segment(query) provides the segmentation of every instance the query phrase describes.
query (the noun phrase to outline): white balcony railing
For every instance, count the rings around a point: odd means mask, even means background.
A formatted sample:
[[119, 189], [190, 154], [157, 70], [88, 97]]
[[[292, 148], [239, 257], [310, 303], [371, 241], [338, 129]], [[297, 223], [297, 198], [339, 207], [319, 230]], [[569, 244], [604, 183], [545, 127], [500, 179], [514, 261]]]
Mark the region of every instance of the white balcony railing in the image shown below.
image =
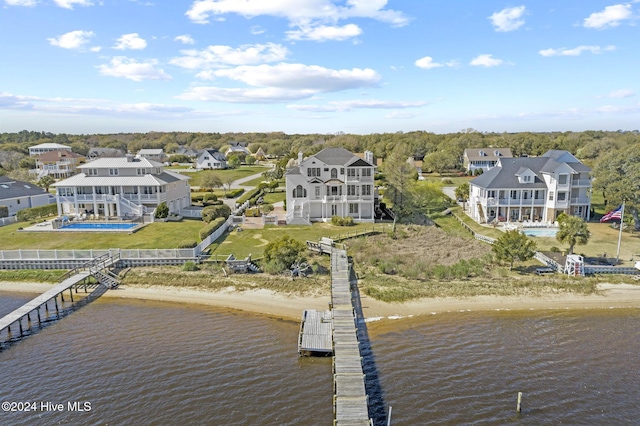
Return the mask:
[[572, 205], [581, 204], [589, 204], [589, 200], [590, 201], [588, 197], [578, 197], [576, 198], [571, 198], [570, 201]]

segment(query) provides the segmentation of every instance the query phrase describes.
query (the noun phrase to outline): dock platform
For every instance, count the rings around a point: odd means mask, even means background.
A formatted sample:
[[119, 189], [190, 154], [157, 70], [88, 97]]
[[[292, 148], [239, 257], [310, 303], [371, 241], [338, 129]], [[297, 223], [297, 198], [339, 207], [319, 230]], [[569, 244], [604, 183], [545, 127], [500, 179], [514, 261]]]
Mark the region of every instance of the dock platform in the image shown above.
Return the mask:
[[304, 310], [302, 317], [298, 345], [298, 352], [300, 356], [322, 355], [325, 356], [333, 354], [332, 335], [332, 319], [331, 311], [326, 311], [322, 312], [314, 310]]

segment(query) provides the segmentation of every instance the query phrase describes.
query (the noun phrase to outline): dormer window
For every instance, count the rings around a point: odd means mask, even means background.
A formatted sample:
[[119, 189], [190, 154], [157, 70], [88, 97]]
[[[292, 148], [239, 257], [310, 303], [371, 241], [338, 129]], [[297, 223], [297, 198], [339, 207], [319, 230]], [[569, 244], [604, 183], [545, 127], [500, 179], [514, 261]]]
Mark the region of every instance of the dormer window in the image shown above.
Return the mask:
[[495, 150], [497, 151], [494, 151], [494, 156], [498, 157], [502, 155], [499, 151]]
[[485, 152], [481, 150], [480, 152], [479, 150], [479, 156], [484, 157], [482, 156], [486, 156], [486, 153]]

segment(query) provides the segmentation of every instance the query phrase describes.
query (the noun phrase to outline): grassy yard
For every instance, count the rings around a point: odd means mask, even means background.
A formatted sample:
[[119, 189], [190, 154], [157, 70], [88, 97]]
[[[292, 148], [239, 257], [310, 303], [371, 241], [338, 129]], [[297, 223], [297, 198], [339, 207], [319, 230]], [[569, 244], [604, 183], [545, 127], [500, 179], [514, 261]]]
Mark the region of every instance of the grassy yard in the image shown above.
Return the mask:
[[[262, 173], [269, 169], [264, 166], [242, 166], [236, 169], [216, 170], [211, 171], [217, 175], [225, 182], [229, 179], [235, 180], [260, 173]], [[198, 171], [200, 172], [188, 173], [184, 173], [185, 176], [191, 176], [189, 183], [192, 186], [200, 186], [202, 181], [202, 177], [207, 171]]]
[[133, 249], [174, 248], [182, 242], [188, 239], [198, 241], [198, 233], [204, 222], [197, 220], [184, 220], [180, 222], [169, 222], [148, 224], [140, 230], [133, 234], [123, 233], [93, 232], [20, 232], [17, 228], [30, 226], [24, 222], [0, 227], [0, 240], [3, 241], [2, 249], [6, 250], [21, 249], [106, 249], [110, 248]]

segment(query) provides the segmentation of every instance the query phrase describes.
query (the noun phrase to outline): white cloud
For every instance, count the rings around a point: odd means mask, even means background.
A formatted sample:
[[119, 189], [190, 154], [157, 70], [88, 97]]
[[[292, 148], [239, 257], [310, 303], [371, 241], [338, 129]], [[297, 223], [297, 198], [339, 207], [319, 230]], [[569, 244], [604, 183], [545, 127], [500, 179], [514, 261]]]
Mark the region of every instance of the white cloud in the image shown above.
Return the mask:
[[89, 42], [91, 37], [95, 35], [92, 31], [84, 31], [78, 30], [76, 31], [72, 31], [59, 36], [56, 38], [49, 38], [47, 39], [51, 45], [67, 49], [78, 49], [80, 48]]
[[381, 76], [371, 69], [334, 70], [318, 66], [282, 63], [277, 65], [242, 66], [230, 69], [221, 69], [207, 73], [207, 77], [214, 78], [227, 78], [247, 84], [250, 88], [227, 88], [202, 86], [192, 88], [178, 97], [181, 99], [207, 101], [215, 101], [239, 103], [261, 103], [290, 101], [308, 98], [320, 93], [334, 92], [358, 88], [374, 86], [379, 82]]
[[216, 77], [223, 77], [242, 82], [251, 86], [258, 86], [305, 91], [309, 90], [314, 93], [339, 91], [362, 87], [368, 87], [376, 85], [380, 79], [380, 75], [371, 69], [349, 69], [336, 70], [314, 65], [294, 64], [283, 63], [276, 65], [241, 66], [231, 69], [223, 69], [215, 72]]
[[300, 111], [311, 112], [343, 112], [355, 109], [401, 109], [421, 107], [428, 104], [427, 102], [419, 101], [410, 102], [406, 101], [387, 101], [370, 99], [372, 100], [358, 100], [336, 101], [329, 102], [328, 105], [316, 105], [294, 104], [288, 105], [287, 108]]
[[505, 8], [499, 12], [494, 13], [487, 19], [490, 19], [494, 27], [495, 31], [502, 32], [507, 32], [515, 30], [521, 27], [526, 22], [522, 18], [525, 13], [525, 7], [523, 4], [522, 6]]
[[426, 69], [430, 69], [442, 67], [455, 67], [458, 65], [457, 61], [449, 61], [445, 63], [440, 63], [434, 62], [433, 58], [429, 56], [424, 57], [419, 59], [415, 61], [415, 65], [420, 68]]
[[585, 52], [590, 52], [593, 54], [599, 54], [608, 51], [612, 51], [616, 49], [616, 47], [611, 45], [603, 47], [597, 46], [590, 46], [583, 45], [570, 49], [565, 48], [555, 49], [551, 48], [539, 51], [539, 54], [546, 57], [557, 56], [578, 56]]
[[117, 50], [142, 50], [146, 48], [147, 44], [146, 40], [140, 37], [138, 33], [132, 33], [128, 34], [125, 34], [118, 38], [116, 44], [113, 48]]
[[266, 30], [259, 26], [252, 26], [250, 29], [250, 33], [253, 35], [258, 35], [262, 34], [266, 32]]
[[401, 12], [385, 8], [388, 0], [347, 0], [344, 6], [335, 5], [335, 0], [195, 0], [186, 14], [188, 18], [197, 23], [208, 23], [211, 16], [233, 13], [249, 18], [264, 15], [286, 18], [295, 25], [297, 23], [314, 21], [335, 22], [341, 19], [356, 18], [367, 18], [390, 23], [396, 26], [402, 26], [408, 24], [408, 18]]
[[329, 26], [321, 25], [313, 27], [307, 26], [301, 26], [299, 30], [287, 31], [287, 39], [292, 40], [329, 41], [330, 40], [341, 41], [358, 36], [363, 32], [356, 24], [348, 24], [344, 26]]
[[197, 50], [193, 49], [180, 51], [183, 56], [171, 59], [170, 63], [188, 69], [207, 69], [230, 65], [236, 66], [243, 65], [251, 65], [269, 62], [275, 62], [284, 60], [289, 52], [287, 48], [281, 45], [272, 43], [265, 44], [244, 45], [237, 48], [233, 48], [229, 46], [218, 45], [210, 46], [202, 50]]
[[414, 118], [419, 116], [421, 114], [405, 111], [393, 111], [386, 115], [385, 118], [390, 119], [409, 119]]
[[5, 3], [10, 6], [21, 6], [32, 7], [36, 5], [36, 0], [5, 0]]
[[632, 8], [631, 4], [615, 4], [617, 5], [607, 6], [603, 11], [592, 13], [589, 17], [584, 19], [583, 26], [587, 28], [602, 29], [611, 28], [620, 25], [621, 21], [629, 19], [632, 17]]
[[633, 90], [629, 89], [621, 89], [619, 90], [613, 91], [609, 93], [606, 97], [619, 99], [632, 97], [636, 94]]
[[97, 67], [101, 75], [124, 78], [139, 82], [145, 80], [169, 80], [172, 78], [161, 69], [157, 68], [157, 60], [150, 60], [141, 62], [125, 57], [114, 57], [108, 65], [104, 64]]
[[493, 55], [489, 54], [481, 54], [474, 58], [470, 63], [470, 65], [475, 66], [493, 67], [501, 65], [505, 62], [500, 59], [493, 58]]
[[193, 38], [189, 35], [185, 35], [180, 35], [175, 37], [174, 40], [180, 42], [184, 44], [188, 44], [193, 45], [195, 42]]
[[58, 5], [60, 7], [68, 9], [73, 9], [74, 5], [87, 6], [92, 6], [93, 2], [89, 0], [54, 0], [54, 3]]

